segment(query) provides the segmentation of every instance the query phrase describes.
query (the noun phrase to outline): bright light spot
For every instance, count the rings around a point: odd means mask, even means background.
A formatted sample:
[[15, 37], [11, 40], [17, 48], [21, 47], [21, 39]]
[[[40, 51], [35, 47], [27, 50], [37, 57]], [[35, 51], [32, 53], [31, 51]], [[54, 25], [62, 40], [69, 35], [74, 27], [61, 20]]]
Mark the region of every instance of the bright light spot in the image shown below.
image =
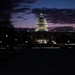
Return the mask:
[[70, 42], [69, 40], [68, 43]]
[[27, 40], [26, 43], [28, 42]]
[[6, 46], [9, 47], [9, 45]]
[[53, 44], [57, 44], [53, 39], [52, 42]]
[[51, 41], [54, 42], [54, 40]]
[[17, 39], [14, 40], [17, 41]]
[[36, 42], [40, 44], [47, 44], [48, 40], [46, 39], [37, 39]]
[[48, 44], [46, 43], [48, 42], [44, 41], [45, 44]]
[[8, 37], [8, 35], [5, 36]]
[[1, 41], [0, 41], [1, 44], [3, 42]]

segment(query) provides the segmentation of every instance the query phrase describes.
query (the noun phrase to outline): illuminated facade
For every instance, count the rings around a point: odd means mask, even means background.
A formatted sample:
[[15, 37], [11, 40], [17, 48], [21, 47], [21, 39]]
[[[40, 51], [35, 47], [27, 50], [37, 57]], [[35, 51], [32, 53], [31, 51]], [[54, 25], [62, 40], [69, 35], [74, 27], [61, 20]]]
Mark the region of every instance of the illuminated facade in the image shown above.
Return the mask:
[[40, 19], [39, 17], [35, 27], [35, 31], [48, 31], [48, 27], [46, 19], [44, 18], [42, 12], [40, 15]]
[[36, 42], [39, 44], [47, 44], [49, 40], [50, 39], [36, 39]]

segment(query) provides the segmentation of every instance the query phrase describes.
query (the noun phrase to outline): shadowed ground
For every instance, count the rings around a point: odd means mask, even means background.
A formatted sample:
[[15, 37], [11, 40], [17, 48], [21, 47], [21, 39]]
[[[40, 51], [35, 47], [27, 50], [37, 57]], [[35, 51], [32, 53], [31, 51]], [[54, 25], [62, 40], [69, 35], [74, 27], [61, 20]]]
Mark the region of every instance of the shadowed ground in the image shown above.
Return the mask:
[[4, 51], [4, 50], [2, 51], [1, 49], [0, 54], [0, 75], [34, 75], [32, 74], [37, 75], [67, 75], [69, 74], [74, 75], [75, 68], [74, 70], [75, 65], [74, 67], [75, 61], [75, 51], [71, 49], [65, 50], [67, 49], [56, 49], [44, 50], [40, 49], [42, 50], [10, 50]]

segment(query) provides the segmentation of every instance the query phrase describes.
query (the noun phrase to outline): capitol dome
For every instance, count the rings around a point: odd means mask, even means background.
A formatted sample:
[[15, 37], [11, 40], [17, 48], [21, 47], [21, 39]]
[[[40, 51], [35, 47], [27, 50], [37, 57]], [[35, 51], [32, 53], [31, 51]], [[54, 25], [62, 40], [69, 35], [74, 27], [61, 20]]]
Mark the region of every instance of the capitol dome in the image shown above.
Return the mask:
[[35, 30], [36, 31], [48, 31], [48, 27], [46, 19], [44, 18], [42, 13], [41, 13], [39, 18], [38, 19], [36, 23]]

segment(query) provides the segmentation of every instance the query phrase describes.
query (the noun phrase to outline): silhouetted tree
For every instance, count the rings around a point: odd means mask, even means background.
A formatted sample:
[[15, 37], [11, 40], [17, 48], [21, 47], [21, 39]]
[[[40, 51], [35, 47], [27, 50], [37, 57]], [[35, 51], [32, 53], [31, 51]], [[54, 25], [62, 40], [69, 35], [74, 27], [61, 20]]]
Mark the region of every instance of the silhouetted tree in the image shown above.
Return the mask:
[[[14, 37], [16, 34], [13, 26], [10, 20], [11, 16], [11, 9], [12, 11], [11, 4], [11, 0], [0, 0], [0, 38], [1, 36], [0, 40], [4, 41], [1, 43], [5, 44], [12, 46], [13, 46], [14, 42]], [[8, 38], [6, 38], [6, 35], [8, 35]], [[3, 42], [4, 42], [5, 43], [3, 43]]]
[[11, 7], [11, 1], [9, 0], [0, 0], [0, 28], [6, 27], [5, 28], [9, 27], [9, 28], [13, 27], [10, 21], [11, 15], [10, 17]]

